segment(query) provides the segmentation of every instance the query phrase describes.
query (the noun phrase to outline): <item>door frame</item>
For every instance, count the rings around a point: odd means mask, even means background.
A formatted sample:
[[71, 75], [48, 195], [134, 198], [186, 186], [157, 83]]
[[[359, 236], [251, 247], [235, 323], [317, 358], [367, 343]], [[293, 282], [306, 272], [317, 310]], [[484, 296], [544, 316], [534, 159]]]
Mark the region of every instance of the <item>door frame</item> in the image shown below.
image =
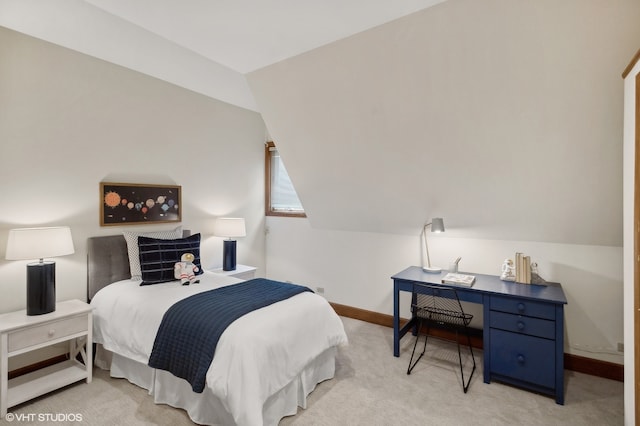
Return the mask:
[[[634, 419], [636, 424], [640, 425], [640, 72], [635, 75], [635, 91], [634, 134], [633, 139], [634, 143], [633, 200], [633, 265], [632, 269], [633, 299], [633, 312], [632, 316], [633, 320], [633, 339], [631, 351], [633, 356], [633, 364], [634, 370], [633, 377], [634, 381], [633, 386]], [[622, 73], [622, 79], [633, 78], [629, 75], [640, 60], [640, 48]]]
[[640, 72], [636, 76], [636, 80], [635, 147], [634, 197], [633, 231], [634, 229], [633, 260], [633, 325], [634, 323], [633, 353], [635, 378], [634, 383], [635, 405], [635, 410], [636, 424], [640, 424], [640, 355], [640, 317]]
[[634, 189], [634, 292], [634, 344], [633, 348], [634, 352], [634, 368], [635, 378], [634, 383], [635, 405], [635, 424], [640, 424], [640, 72], [635, 76], [635, 144]]

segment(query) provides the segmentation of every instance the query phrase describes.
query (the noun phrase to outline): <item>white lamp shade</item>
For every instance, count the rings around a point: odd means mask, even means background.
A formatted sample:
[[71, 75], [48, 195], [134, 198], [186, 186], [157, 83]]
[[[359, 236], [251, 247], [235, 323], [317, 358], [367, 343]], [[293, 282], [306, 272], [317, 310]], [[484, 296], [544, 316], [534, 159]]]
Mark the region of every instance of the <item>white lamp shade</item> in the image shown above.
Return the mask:
[[244, 218], [217, 218], [214, 228], [214, 234], [215, 236], [232, 238], [237, 237], [242, 237], [246, 236], [245, 222]]
[[6, 255], [6, 260], [15, 260], [38, 259], [74, 254], [74, 247], [70, 229], [69, 227], [41, 227], [39, 228], [30, 228], [10, 229], [8, 237]]

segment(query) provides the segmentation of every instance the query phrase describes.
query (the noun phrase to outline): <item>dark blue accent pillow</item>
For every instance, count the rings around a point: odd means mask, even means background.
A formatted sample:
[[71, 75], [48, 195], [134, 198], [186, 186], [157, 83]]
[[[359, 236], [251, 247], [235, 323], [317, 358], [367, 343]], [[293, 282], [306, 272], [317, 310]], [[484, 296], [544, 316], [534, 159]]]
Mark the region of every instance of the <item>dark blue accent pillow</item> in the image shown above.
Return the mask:
[[176, 280], [174, 276], [174, 267], [176, 262], [180, 262], [181, 256], [185, 253], [192, 253], [194, 256], [194, 263], [199, 269], [196, 275], [203, 274], [200, 259], [200, 243], [201, 235], [198, 233], [185, 238], [169, 240], [138, 236], [139, 255], [142, 275], [142, 281], [141, 286], [161, 283]]

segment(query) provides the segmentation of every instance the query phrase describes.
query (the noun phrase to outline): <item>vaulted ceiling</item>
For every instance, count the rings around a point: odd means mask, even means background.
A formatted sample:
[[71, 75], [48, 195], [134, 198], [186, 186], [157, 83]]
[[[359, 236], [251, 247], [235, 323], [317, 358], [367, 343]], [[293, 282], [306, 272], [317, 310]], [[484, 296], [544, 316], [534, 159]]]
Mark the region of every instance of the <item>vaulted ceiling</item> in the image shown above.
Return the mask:
[[257, 110], [257, 105], [242, 75], [263, 67], [440, 3], [444, 0], [162, 0], [0, 0], [0, 25], [142, 72], [192, 90], [248, 109]]
[[441, 2], [444, 0], [405, 0], [401, 1], [371, 0], [222, 0], [215, 1], [191, 0], [170, 1], [164, 0], [84, 0], [99, 8], [212, 60], [241, 73], [246, 73], [395, 19]]

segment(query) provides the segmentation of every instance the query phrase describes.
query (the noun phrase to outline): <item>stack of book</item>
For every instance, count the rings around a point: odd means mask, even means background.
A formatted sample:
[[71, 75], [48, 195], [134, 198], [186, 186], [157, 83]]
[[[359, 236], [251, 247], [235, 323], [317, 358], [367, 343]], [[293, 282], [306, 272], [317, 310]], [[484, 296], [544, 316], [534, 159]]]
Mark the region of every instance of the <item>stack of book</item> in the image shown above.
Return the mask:
[[475, 280], [475, 276], [463, 274], [455, 273], [447, 273], [442, 279], [442, 284], [449, 284], [460, 285], [470, 287], [472, 286]]
[[518, 252], [515, 255], [515, 281], [519, 283], [531, 284], [531, 260], [530, 256], [526, 256], [522, 253]]

